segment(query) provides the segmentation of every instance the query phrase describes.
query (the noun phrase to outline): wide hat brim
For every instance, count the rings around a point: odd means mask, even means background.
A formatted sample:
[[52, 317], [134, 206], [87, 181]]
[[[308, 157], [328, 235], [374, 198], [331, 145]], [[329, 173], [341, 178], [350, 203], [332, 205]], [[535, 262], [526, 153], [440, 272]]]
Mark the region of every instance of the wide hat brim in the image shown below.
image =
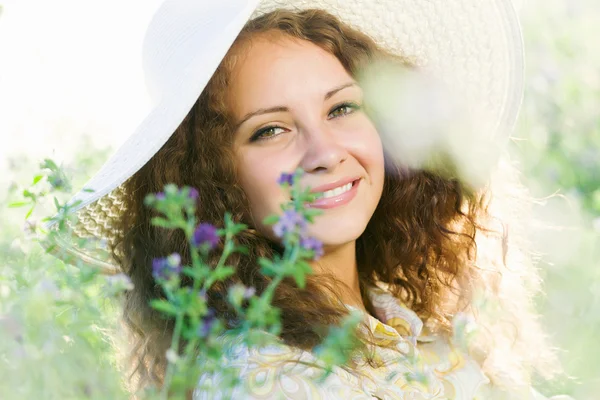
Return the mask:
[[[244, 25], [249, 19], [279, 8], [298, 10], [312, 8], [324, 9], [348, 24], [367, 34], [386, 50], [409, 57], [442, 81], [461, 99], [473, 115], [484, 115], [485, 125], [477, 127], [488, 136], [504, 136], [513, 128], [522, 99], [524, 67], [522, 38], [517, 15], [511, 2], [507, 0], [224, 0], [217, 1], [166, 0], [158, 9], [148, 27], [144, 42], [143, 59], [147, 85], [153, 104], [148, 114], [128, 138], [114, 153], [103, 166], [70, 201], [70, 212], [79, 212], [80, 220], [72, 235], [100, 239], [110, 234], [113, 220], [119, 216], [119, 187], [155, 155], [185, 118]], [[113, 268], [104, 255], [74, 246], [72, 239], [59, 240], [60, 254], [74, 256], [108, 270]]]

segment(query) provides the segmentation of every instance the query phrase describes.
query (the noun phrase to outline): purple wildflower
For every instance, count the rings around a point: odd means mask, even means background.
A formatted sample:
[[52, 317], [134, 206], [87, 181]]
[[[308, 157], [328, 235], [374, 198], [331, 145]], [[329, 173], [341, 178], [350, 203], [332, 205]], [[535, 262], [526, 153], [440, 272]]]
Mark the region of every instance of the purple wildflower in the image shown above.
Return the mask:
[[323, 246], [322, 242], [317, 239], [313, 237], [304, 237], [300, 239], [300, 244], [304, 249], [315, 252], [314, 253], [313, 259], [316, 260], [323, 256], [324, 252], [323, 250]]
[[196, 229], [192, 238], [192, 242], [196, 247], [205, 246], [210, 250], [216, 247], [219, 242], [219, 237], [217, 233], [217, 228], [209, 223], [201, 223]]
[[277, 182], [279, 185], [282, 185], [286, 183], [292, 186], [294, 182], [294, 174], [282, 173], [278, 179]]
[[276, 236], [282, 238], [286, 234], [295, 232], [298, 228], [302, 234], [306, 228], [307, 223], [303, 216], [299, 213], [294, 210], [286, 210], [280, 218], [278, 222], [273, 226], [273, 230]]
[[213, 327], [217, 321], [215, 314], [213, 309], [209, 309], [206, 315], [203, 317], [197, 332], [199, 337], [203, 338], [207, 337], [210, 333], [212, 331]]
[[169, 279], [172, 275], [178, 275], [181, 271], [181, 258], [179, 254], [175, 253], [165, 258], [157, 258], [153, 260], [152, 265], [153, 270], [152, 274], [155, 279], [160, 280], [165, 280]]
[[190, 188], [189, 192], [188, 197], [193, 200], [197, 200], [199, 197], [199, 193], [197, 189], [195, 188]]
[[244, 292], [244, 296], [243, 294], [244, 299], [249, 299], [255, 295], [256, 293], [256, 289], [253, 287], [248, 287]]
[[155, 199], [158, 201], [164, 201], [166, 197], [164, 193], [162, 192], [160, 192], [155, 195]]

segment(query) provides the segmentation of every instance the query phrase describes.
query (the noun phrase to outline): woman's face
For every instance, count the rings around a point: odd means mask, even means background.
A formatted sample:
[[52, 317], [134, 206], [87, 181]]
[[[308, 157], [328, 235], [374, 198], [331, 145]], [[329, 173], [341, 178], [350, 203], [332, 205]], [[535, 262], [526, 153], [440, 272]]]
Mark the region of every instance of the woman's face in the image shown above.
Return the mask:
[[261, 225], [264, 218], [281, 212], [280, 204], [290, 200], [289, 195], [276, 182], [282, 172], [291, 173], [299, 167], [306, 171], [300, 183], [324, 193], [325, 198], [310, 206], [321, 208], [323, 212], [309, 228], [309, 234], [321, 240], [327, 249], [356, 240], [364, 231], [381, 197], [384, 178], [384, 159], [380, 138], [372, 122], [362, 110], [362, 92], [335, 56], [311, 43], [280, 36], [276, 38], [261, 36], [255, 38], [241, 50], [242, 55], [233, 72], [229, 94], [229, 103], [237, 124], [234, 143], [240, 182], [248, 197], [255, 227], [268, 237], [275, 238], [270, 227]]

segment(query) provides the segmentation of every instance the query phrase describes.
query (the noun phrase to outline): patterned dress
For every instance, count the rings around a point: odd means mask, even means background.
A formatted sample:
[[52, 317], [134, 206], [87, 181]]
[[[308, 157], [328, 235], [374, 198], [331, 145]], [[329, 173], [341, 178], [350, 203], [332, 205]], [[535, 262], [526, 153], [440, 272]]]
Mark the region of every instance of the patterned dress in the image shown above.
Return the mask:
[[[243, 383], [227, 396], [220, 389], [220, 377], [213, 375], [201, 377], [198, 387], [194, 393], [194, 400], [223, 399], [230, 397], [234, 399], [283, 399], [304, 400], [339, 399], [348, 400], [453, 399], [459, 400], [484, 399], [547, 399], [533, 389], [519, 395], [502, 393], [495, 389], [475, 361], [449, 344], [448, 340], [427, 333], [420, 318], [390, 293], [380, 288], [371, 288], [368, 292], [378, 318], [365, 314], [368, 325], [375, 338], [375, 360], [378, 367], [363, 366], [358, 372], [336, 367], [323, 383], [317, 380], [323, 375], [323, 370], [312, 353], [278, 343], [258, 348], [249, 348], [241, 344], [234, 347], [225, 360], [228, 365], [236, 368]], [[289, 363], [291, 359], [307, 363]], [[207, 387], [213, 388], [208, 394]]]

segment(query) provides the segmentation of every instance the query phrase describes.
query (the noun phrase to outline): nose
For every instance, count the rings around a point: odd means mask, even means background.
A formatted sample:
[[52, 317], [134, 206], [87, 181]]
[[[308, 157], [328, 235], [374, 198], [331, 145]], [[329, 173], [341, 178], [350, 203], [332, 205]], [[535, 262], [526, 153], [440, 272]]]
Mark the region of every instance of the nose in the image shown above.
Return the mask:
[[321, 128], [307, 133], [303, 136], [306, 138], [307, 149], [301, 163], [301, 168], [308, 172], [315, 172], [321, 170], [332, 171], [347, 159], [348, 155], [347, 151], [339, 139], [325, 129]]

